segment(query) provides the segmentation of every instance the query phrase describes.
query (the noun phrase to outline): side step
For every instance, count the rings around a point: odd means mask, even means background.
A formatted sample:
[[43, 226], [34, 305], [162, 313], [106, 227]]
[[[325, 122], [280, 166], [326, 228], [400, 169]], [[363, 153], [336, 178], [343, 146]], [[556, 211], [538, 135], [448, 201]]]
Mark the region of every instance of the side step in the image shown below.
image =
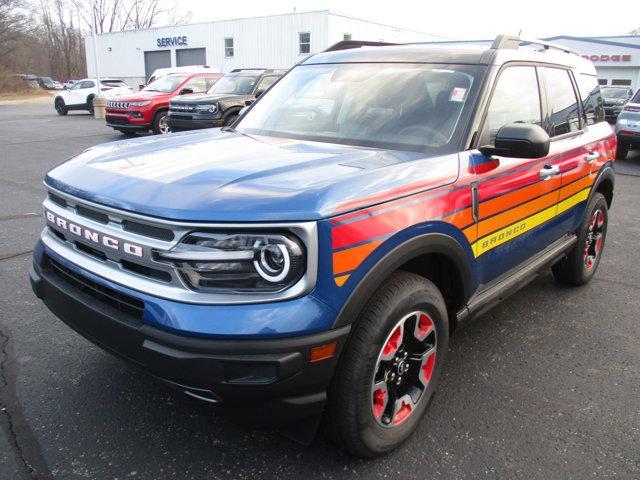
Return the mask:
[[483, 290], [473, 295], [466, 307], [457, 314], [457, 319], [459, 323], [465, 322], [486, 312], [504, 300], [534, 279], [544, 270], [561, 258], [577, 241], [577, 235], [570, 235], [559, 240], [538, 255], [509, 275]]

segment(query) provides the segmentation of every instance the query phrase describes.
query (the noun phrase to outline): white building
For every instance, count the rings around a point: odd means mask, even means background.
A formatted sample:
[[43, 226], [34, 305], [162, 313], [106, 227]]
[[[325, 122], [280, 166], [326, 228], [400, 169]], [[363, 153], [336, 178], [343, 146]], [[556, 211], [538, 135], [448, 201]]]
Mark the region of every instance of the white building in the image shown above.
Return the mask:
[[[597, 71], [600, 84], [612, 86], [629, 86], [635, 91], [640, 88], [640, 35], [625, 36], [579, 37], [561, 35], [543, 39], [551, 42], [556, 43], [576, 51], [593, 62]], [[469, 41], [449, 42], [434, 42], [441, 45], [452, 44], [469, 44], [490, 46], [493, 40], [473, 40]]]
[[[98, 69], [101, 76], [121, 78], [131, 85], [139, 85], [157, 68], [187, 65], [210, 65], [225, 73], [235, 68], [289, 68], [310, 54], [318, 52], [339, 41], [347, 39], [378, 41], [397, 43], [433, 41], [435, 37], [425, 33], [367, 21], [323, 10], [319, 11], [237, 19], [149, 29], [101, 34], [97, 38]], [[86, 36], [85, 43], [88, 77], [94, 77], [96, 73], [92, 36]]]

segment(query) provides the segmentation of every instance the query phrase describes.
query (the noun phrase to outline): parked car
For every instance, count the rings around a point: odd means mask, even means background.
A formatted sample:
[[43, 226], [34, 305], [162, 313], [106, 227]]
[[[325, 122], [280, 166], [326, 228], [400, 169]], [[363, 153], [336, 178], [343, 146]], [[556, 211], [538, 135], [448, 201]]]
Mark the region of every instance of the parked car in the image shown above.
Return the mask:
[[74, 110], [86, 110], [93, 114], [93, 99], [99, 93], [107, 98], [109, 98], [128, 93], [134, 91], [126, 83], [118, 79], [100, 79], [100, 92], [98, 92], [97, 79], [93, 78], [86, 78], [78, 81], [68, 90], [63, 91], [57, 94], [54, 99], [54, 107], [59, 115], [67, 115], [68, 112]]
[[229, 125], [238, 117], [240, 110], [252, 102], [263, 93], [281, 77], [286, 72], [282, 70], [260, 69], [236, 69], [226, 75], [212, 86], [206, 93], [178, 96], [171, 99], [169, 110], [168, 123], [171, 130], [175, 131], [217, 127]]
[[64, 89], [63, 84], [58, 81], [55, 80], [53, 81], [54, 89], [58, 90], [62, 90]]
[[605, 115], [605, 119], [611, 123], [615, 123], [618, 116], [625, 105], [633, 95], [633, 91], [628, 87], [617, 87], [614, 86], [610, 87], [601, 87], [601, 93], [603, 98]]
[[15, 77], [16, 78], [20, 81], [26, 86], [32, 88], [40, 88], [40, 84], [38, 83], [37, 78], [35, 75], [20, 74], [16, 74]]
[[39, 86], [44, 89], [51, 90], [55, 90], [56, 86], [54, 80], [50, 77], [35, 77], [35, 79], [38, 83]]
[[[233, 127], [116, 142], [91, 148], [46, 173], [45, 226], [34, 252], [34, 267], [30, 274], [33, 290], [59, 318], [90, 340], [192, 396], [254, 423], [277, 422], [308, 441], [323, 415], [332, 438], [358, 456], [375, 456], [396, 448], [416, 430], [429, 405], [444, 366], [450, 332], [500, 302], [550, 266], [558, 282], [580, 286], [592, 280], [603, 254], [614, 187], [615, 135], [596, 108], [600, 100], [595, 66], [582, 56], [552, 44], [499, 36], [490, 48], [422, 45], [362, 46], [354, 41], [341, 43], [298, 64], [250, 106]], [[607, 293], [605, 282], [590, 288]], [[186, 80], [170, 80], [179, 89]], [[557, 290], [559, 304], [567, 291]]]
[[144, 88], [145, 86], [159, 78], [166, 75], [180, 73], [220, 73], [219, 69], [215, 67], [211, 67], [207, 65], [192, 65], [190, 66], [169, 67], [156, 69], [149, 78], [144, 85], [140, 85], [140, 89]]
[[618, 115], [615, 129], [617, 137], [617, 158], [622, 160], [626, 158], [629, 150], [640, 147], [640, 90], [638, 90], [628, 103], [623, 108], [622, 112]]
[[107, 101], [106, 108], [106, 121], [107, 125], [127, 135], [134, 135], [138, 132], [146, 132], [150, 130], [157, 135], [170, 132], [167, 122], [167, 115], [170, 98], [175, 96], [207, 91], [222, 75], [217, 73], [183, 73], [165, 75], [152, 82], [140, 91], [124, 97]]

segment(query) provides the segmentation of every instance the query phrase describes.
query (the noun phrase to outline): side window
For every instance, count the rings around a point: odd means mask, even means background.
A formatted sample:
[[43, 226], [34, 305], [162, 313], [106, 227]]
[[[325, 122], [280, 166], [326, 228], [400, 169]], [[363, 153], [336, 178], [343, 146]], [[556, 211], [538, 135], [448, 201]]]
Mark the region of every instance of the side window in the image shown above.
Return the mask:
[[88, 88], [91, 88], [95, 87], [95, 82], [91, 81], [83, 81], [81, 87], [79, 87], [84, 89]]
[[550, 137], [554, 137], [576, 131], [580, 129], [578, 103], [572, 83], [568, 71], [562, 69], [545, 67], [540, 69], [544, 78], [547, 89], [549, 107], [547, 131]]
[[77, 83], [73, 84], [69, 90], [77, 90], [81, 88], [82, 88], [82, 84], [85, 82], [75, 82]]
[[209, 91], [207, 90], [216, 83], [219, 78], [215, 77], [206, 77], [205, 79], [207, 91]]
[[506, 124], [515, 122], [541, 125], [541, 116], [540, 97], [536, 72], [534, 67], [526, 66], [512, 66], [502, 71], [498, 79], [491, 99], [483, 129], [481, 142], [485, 144], [492, 144], [499, 129]]
[[274, 83], [278, 80], [279, 76], [266, 76], [261, 79], [261, 80], [256, 88], [255, 92], [263, 92], [267, 89]]
[[193, 90], [193, 93], [203, 93], [207, 91], [206, 81], [204, 77], [196, 77], [198, 78], [193, 78], [186, 83], [182, 88], [188, 88]]
[[585, 116], [585, 121], [587, 125], [592, 125], [600, 122], [604, 120], [603, 103], [601, 95], [599, 82], [595, 76], [584, 74], [579, 74], [578, 79], [579, 87], [582, 105]]

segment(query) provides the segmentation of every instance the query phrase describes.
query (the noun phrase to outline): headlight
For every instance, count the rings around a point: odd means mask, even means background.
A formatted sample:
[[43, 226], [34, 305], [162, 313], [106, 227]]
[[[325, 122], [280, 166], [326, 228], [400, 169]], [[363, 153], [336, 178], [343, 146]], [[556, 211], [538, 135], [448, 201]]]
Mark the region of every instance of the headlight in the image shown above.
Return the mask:
[[202, 112], [208, 112], [214, 114], [217, 110], [217, 106], [214, 104], [206, 104], [204, 105], [196, 105], [196, 110]]
[[207, 292], [280, 292], [296, 284], [304, 275], [306, 267], [306, 250], [302, 242], [292, 234], [286, 233], [281, 234], [273, 233], [250, 232], [246, 233], [191, 233], [175, 247], [169, 251], [158, 254], [160, 258], [171, 261], [188, 285], [195, 290]]
[[129, 106], [132, 107], [140, 107], [145, 106], [150, 104], [152, 102], [149, 100], [145, 101], [133, 102], [129, 102]]

